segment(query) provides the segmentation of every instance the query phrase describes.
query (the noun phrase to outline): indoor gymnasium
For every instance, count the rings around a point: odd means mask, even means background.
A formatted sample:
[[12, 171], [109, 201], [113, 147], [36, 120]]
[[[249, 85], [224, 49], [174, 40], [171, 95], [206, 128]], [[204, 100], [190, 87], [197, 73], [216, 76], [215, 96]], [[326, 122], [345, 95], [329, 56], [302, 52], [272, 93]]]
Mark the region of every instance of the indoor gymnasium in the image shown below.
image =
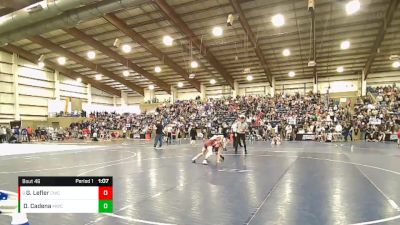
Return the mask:
[[400, 225], [400, 0], [0, 0], [0, 225], [301, 225]]

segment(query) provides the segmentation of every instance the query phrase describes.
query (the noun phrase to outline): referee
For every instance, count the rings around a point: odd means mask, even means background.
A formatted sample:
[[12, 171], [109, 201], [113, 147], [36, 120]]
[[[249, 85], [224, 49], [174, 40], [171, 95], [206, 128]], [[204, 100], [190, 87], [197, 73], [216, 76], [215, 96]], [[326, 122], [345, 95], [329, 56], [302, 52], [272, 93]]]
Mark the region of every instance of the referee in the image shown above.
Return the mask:
[[[248, 125], [246, 121], [246, 119], [244, 115], [240, 115], [239, 117], [239, 121], [237, 123], [237, 143], [240, 143], [242, 139], [243, 140], [243, 144], [245, 152], [245, 154], [247, 154], [246, 141], [246, 132], [248, 132]], [[237, 153], [238, 144], [236, 144], [235, 147], [235, 153]]]

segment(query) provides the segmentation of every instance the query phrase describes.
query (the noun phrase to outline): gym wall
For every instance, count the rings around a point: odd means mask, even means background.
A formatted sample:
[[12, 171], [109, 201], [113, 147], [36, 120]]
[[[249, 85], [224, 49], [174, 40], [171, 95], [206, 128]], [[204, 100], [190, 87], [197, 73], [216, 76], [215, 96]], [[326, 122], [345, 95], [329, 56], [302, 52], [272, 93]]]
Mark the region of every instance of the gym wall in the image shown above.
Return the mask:
[[[72, 98], [77, 99], [84, 104], [91, 102], [92, 104], [108, 106], [119, 106], [123, 104], [121, 98], [116, 97], [83, 83], [78, 83], [74, 80], [46, 68], [41, 69], [37, 65], [20, 58], [16, 55], [0, 51], [0, 124], [5, 124], [12, 120], [18, 119], [27, 120], [46, 120], [48, 115], [48, 100]], [[331, 93], [340, 92], [351, 92], [358, 91], [360, 94], [361, 84], [361, 77], [358, 75], [345, 75], [343, 76], [336, 76], [319, 78], [318, 83], [318, 89], [321, 93], [325, 93], [329, 85], [331, 88]], [[313, 82], [312, 78], [304, 79], [291, 78], [275, 81], [275, 93], [292, 93], [299, 92], [303, 94], [313, 89]], [[367, 86], [391, 85], [395, 84], [400, 87], [400, 71], [393, 71], [391, 72], [369, 74], [367, 81]], [[271, 93], [273, 90], [267, 82], [247, 82], [238, 85], [237, 95], [263, 95]], [[212, 97], [214, 98], [232, 96], [234, 92], [228, 85], [205, 86], [205, 97]], [[193, 88], [184, 88], [176, 90], [176, 98], [184, 100], [194, 99], [202, 94]], [[143, 103], [150, 97], [148, 89], [144, 96], [130, 95], [126, 96], [125, 104], [129, 106]], [[162, 91], [156, 91], [153, 95], [161, 101], [168, 100], [172, 96]]]

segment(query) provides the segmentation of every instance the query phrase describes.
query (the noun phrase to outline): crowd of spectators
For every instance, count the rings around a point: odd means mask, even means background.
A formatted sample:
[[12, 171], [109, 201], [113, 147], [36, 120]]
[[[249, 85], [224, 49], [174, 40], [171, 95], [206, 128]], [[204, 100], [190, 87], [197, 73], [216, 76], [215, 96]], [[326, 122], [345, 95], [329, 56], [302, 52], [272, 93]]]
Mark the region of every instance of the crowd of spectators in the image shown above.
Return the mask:
[[356, 124], [360, 128], [363, 139], [369, 141], [380, 141], [385, 140], [387, 135], [394, 134], [399, 130], [400, 118], [399, 103], [400, 105], [400, 93], [398, 87], [388, 86], [382, 87], [370, 88], [369, 91], [375, 99], [357, 104], [355, 108], [355, 113], [357, 117]]
[[[60, 140], [71, 138], [102, 140], [108, 140], [121, 137], [138, 138], [149, 138], [154, 131], [154, 126], [157, 122], [161, 122], [165, 128], [164, 133], [169, 142], [195, 135], [201, 138], [208, 138], [215, 134], [229, 135], [232, 130], [232, 126], [240, 115], [244, 115], [249, 125], [248, 137], [254, 140], [262, 140], [269, 141], [276, 137], [288, 140], [312, 140], [328, 142], [343, 140], [347, 141], [357, 137], [362, 140], [380, 142], [390, 140], [397, 136], [400, 128], [400, 114], [398, 110], [400, 101], [400, 94], [397, 87], [377, 87], [369, 90], [372, 95], [358, 99], [353, 102], [349, 99], [344, 102], [331, 98], [327, 95], [309, 93], [303, 96], [299, 94], [291, 95], [280, 94], [273, 97], [263, 96], [244, 96], [232, 97], [202, 101], [198, 98], [193, 100], [177, 101], [173, 104], [163, 103], [152, 112], [144, 112], [140, 114], [122, 114], [102, 112], [94, 112], [89, 114], [88, 120], [80, 123], [72, 123], [69, 127], [52, 130], [40, 128], [35, 130], [35, 136], [41, 140], [53, 139]], [[1, 128], [0, 137], [4, 133]]]
[[149, 134], [153, 133], [156, 122], [160, 120], [165, 127], [165, 132], [169, 142], [174, 139], [188, 138], [194, 128], [199, 138], [208, 138], [215, 134], [226, 134], [230, 132], [233, 124], [240, 115], [245, 115], [250, 128], [248, 136], [253, 139], [262, 140], [269, 140], [278, 135], [283, 139], [290, 140], [295, 140], [297, 134], [312, 134], [311, 139], [319, 141], [326, 141], [353, 140], [354, 136], [367, 141], [386, 141], [392, 135], [396, 135], [399, 129], [400, 119], [398, 109], [398, 105], [400, 101], [397, 88], [392, 87], [376, 88], [376, 92], [385, 97], [381, 101], [379, 97], [375, 100], [370, 97], [358, 98], [353, 104], [350, 100], [342, 103], [325, 95], [308, 93], [304, 96], [298, 95], [278, 95], [274, 97], [260, 96], [239, 96], [235, 98], [208, 99], [207, 101], [193, 100], [178, 101], [173, 104], [162, 104], [153, 112], [145, 112], [139, 115], [129, 114], [120, 115], [113, 113], [90, 113], [91, 120], [74, 127], [82, 128], [87, 126], [92, 131], [122, 130], [122, 136], [132, 137], [136, 135], [142, 138]]

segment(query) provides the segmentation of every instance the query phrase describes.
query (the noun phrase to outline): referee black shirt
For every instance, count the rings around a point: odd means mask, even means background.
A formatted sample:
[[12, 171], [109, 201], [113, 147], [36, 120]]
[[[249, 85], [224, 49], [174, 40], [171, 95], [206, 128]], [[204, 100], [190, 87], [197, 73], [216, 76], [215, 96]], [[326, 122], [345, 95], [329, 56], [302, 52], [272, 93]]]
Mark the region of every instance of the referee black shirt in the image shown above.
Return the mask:
[[163, 134], [163, 130], [164, 128], [162, 124], [158, 123], [156, 126], [156, 134]]

